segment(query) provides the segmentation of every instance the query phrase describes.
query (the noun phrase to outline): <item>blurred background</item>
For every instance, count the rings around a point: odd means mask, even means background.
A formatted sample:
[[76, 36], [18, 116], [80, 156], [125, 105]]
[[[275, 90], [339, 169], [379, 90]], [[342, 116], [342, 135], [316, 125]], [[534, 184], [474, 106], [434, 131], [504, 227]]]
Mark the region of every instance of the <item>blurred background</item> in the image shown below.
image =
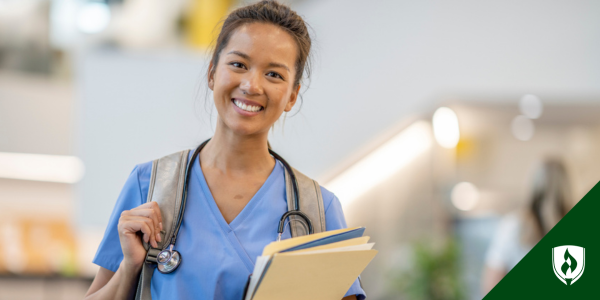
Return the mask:
[[[600, 179], [600, 1], [551, 1], [545, 0], [484, 2], [471, 0], [439, 1], [286, 0], [313, 27], [314, 67], [309, 89], [304, 88], [303, 102], [277, 124], [269, 139], [274, 149], [296, 167], [335, 193], [342, 202], [349, 226], [364, 226], [380, 252], [361, 277], [369, 299], [480, 299]], [[213, 134], [217, 113], [205, 83], [208, 51], [218, 23], [231, 9], [250, 2], [210, 0], [0, 0], [0, 299], [82, 299], [98, 268], [92, 262], [119, 191], [135, 165], [183, 149], [192, 148]]]

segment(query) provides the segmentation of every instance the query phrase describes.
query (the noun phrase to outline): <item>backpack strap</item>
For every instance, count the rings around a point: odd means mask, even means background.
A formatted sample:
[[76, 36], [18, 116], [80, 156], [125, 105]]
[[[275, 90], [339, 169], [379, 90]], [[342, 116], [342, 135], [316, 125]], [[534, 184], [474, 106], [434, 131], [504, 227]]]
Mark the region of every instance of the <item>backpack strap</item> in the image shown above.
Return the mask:
[[142, 241], [143, 245], [147, 251], [147, 255], [141, 271], [135, 298], [137, 300], [151, 300], [151, 277], [157, 265], [156, 258], [159, 252], [167, 248], [171, 242], [170, 238], [176, 228], [178, 220], [176, 219], [181, 207], [188, 158], [190, 150], [184, 150], [161, 158], [153, 161], [148, 193], [147, 202], [154, 201], [158, 203], [161, 213], [163, 222], [163, 229], [160, 233], [162, 242], [157, 242], [159, 248], [154, 248], [148, 243]]
[[[300, 210], [309, 217], [313, 226], [314, 233], [317, 233], [326, 231], [326, 227], [325, 214], [322, 196], [320, 186], [316, 181], [308, 177], [292, 167], [295, 176], [298, 183], [299, 195], [299, 202]], [[289, 221], [292, 237], [303, 236], [308, 234], [308, 226], [304, 220], [300, 217], [295, 215], [289, 216], [290, 222]], [[293, 183], [286, 167], [284, 167], [285, 172], [286, 194], [288, 210], [294, 210], [293, 195]]]

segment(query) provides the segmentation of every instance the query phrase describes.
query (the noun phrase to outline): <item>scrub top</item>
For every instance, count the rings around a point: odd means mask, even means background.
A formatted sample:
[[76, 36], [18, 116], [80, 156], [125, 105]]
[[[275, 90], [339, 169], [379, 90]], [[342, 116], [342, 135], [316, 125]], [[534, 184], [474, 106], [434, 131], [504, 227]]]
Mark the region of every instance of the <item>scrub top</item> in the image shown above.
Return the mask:
[[[163, 274], [155, 270], [151, 282], [152, 299], [222, 299], [241, 300], [248, 277], [253, 271], [255, 261], [267, 244], [276, 240], [279, 221], [281, 217], [287, 210], [287, 202], [285, 194], [284, 165], [278, 160], [267, 180], [238, 215], [228, 224], [222, 215], [214, 200], [197, 159], [191, 172], [185, 211], [175, 247], [182, 255], [182, 262], [178, 269], [169, 274]], [[116, 272], [123, 258], [117, 227], [121, 212], [135, 208], [146, 202], [152, 166], [152, 162], [136, 165], [129, 176], [117, 200], [102, 241], [92, 262], [111, 271]], [[327, 230], [335, 230], [347, 227], [340, 202], [333, 193], [321, 187], [322, 196], [324, 204]], [[358, 299], [365, 299], [366, 295], [360, 284], [360, 278], [356, 279], [345, 296], [356, 295]], [[290, 229], [288, 224], [282, 238], [291, 238]]]

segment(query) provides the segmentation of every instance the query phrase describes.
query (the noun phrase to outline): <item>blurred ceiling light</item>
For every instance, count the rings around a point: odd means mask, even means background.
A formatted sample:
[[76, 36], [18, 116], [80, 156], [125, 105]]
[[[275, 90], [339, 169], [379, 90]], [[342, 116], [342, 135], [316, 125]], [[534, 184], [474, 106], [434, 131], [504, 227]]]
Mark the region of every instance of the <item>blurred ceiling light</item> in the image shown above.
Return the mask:
[[522, 114], [527, 117], [531, 119], [536, 119], [540, 117], [543, 111], [543, 105], [541, 101], [537, 96], [530, 94], [525, 94], [521, 99], [519, 103], [519, 107]]
[[458, 209], [464, 211], [469, 211], [475, 207], [479, 200], [479, 192], [476, 186], [469, 182], [460, 182], [453, 187], [451, 194], [451, 200], [454, 206]]
[[535, 130], [534, 124], [532, 120], [523, 115], [519, 115], [514, 118], [511, 123], [511, 127], [512, 133], [518, 140], [524, 141], [528, 141], [533, 137]]
[[23, 180], [43, 181], [65, 183], [76, 183], [83, 177], [84, 171], [84, 164], [79, 158], [72, 156], [46, 155], [38, 154], [13, 153], [0, 152], [0, 178], [18, 179]]
[[109, 23], [111, 18], [110, 9], [106, 3], [98, 2], [89, 2], [82, 6], [79, 11], [77, 18], [77, 27], [81, 32], [90, 34], [97, 33], [103, 31], [107, 27]]
[[50, 2], [50, 41], [53, 47], [61, 49], [68, 49], [71, 45], [75, 43], [79, 34], [76, 24], [78, 12], [81, 5], [79, 2], [68, 0], [54, 0]]
[[433, 116], [433, 128], [436, 141], [444, 148], [452, 148], [456, 147], [460, 138], [459, 125], [457, 116], [454, 111], [449, 108], [445, 107], [441, 107], [436, 110]]
[[356, 199], [397, 172], [423, 152], [429, 148], [432, 142], [430, 125], [425, 121], [417, 121], [385, 143], [326, 184], [325, 186], [336, 194], [343, 206], [347, 207]]

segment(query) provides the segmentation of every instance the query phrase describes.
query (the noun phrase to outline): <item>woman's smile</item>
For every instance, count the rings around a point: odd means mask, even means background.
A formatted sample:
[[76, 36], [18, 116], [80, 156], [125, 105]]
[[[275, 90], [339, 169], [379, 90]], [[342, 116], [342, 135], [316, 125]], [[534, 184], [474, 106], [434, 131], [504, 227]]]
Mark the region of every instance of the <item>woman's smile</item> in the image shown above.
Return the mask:
[[248, 100], [240, 98], [232, 98], [231, 101], [233, 105], [235, 110], [239, 113], [245, 116], [253, 116], [257, 115], [263, 111], [264, 107], [253, 101]]

